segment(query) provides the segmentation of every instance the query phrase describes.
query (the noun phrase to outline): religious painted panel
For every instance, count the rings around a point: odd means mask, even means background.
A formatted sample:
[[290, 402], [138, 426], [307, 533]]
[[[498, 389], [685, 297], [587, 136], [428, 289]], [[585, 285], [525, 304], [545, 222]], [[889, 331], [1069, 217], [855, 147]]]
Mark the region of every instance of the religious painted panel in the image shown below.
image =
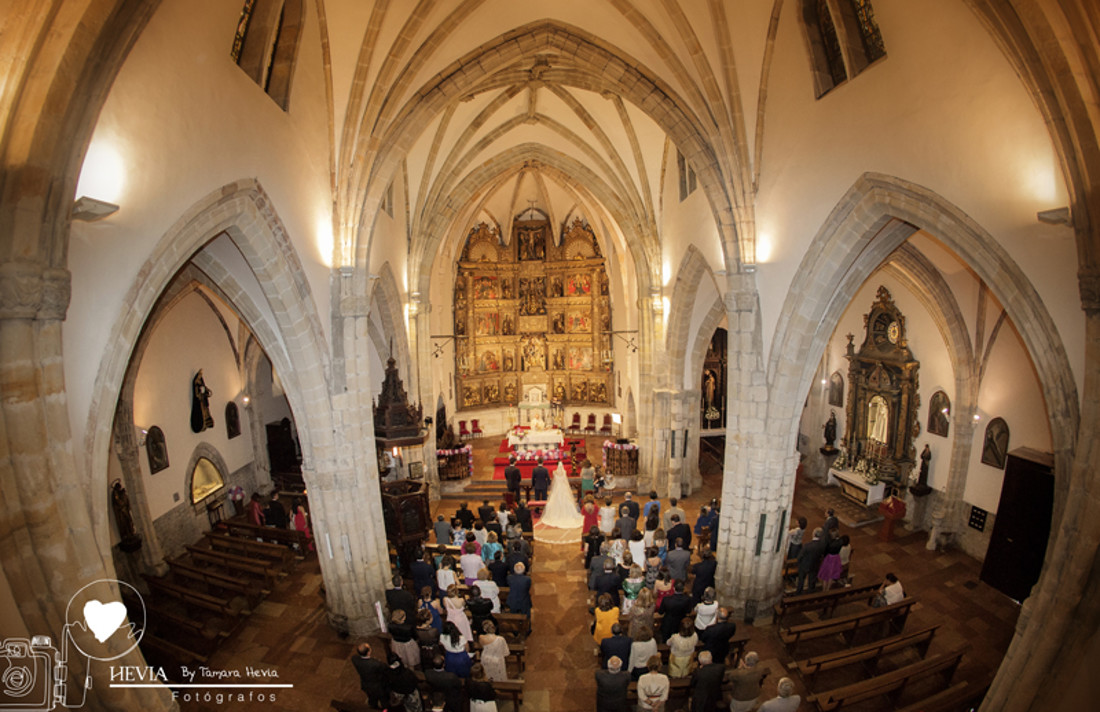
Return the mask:
[[553, 400], [560, 403], [563, 403], [567, 401], [567, 378], [555, 378], [552, 393]]
[[475, 315], [475, 334], [478, 336], [494, 336], [500, 334], [500, 315], [496, 312], [483, 312]]
[[516, 405], [518, 401], [518, 384], [516, 378], [514, 377], [505, 377], [503, 380], [503, 403], [510, 405]]
[[844, 377], [838, 372], [834, 372], [830, 377], [829, 381], [828, 402], [830, 406], [840, 407], [844, 407]]
[[575, 274], [568, 277], [565, 284], [565, 296], [588, 296], [592, 293], [591, 277], [587, 274]]
[[484, 385], [482, 391], [484, 404], [491, 404], [500, 402], [500, 387], [498, 382], [494, 381], [490, 381]]
[[592, 349], [588, 347], [570, 346], [568, 353], [568, 369], [574, 371], [592, 371], [593, 361]]
[[587, 379], [576, 377], [571, 378], [571, 387], [570, 400], [574, 403], [583, 403], [588, 401], [588, 383]]
[[494, 300], [500, 298], [500, 291], [498, 283], [498, 278], [494, 276], [479, 276], [474, 279], [474, 284], [473, 288], [475, 300]]
[[497, 352], [492, 349], [485, 349], [479, 353], [478, 360], [478, 372], [495, 372], [500, 370], [500, 364]]
[[466, 407], [476, 406], [481, 404], [481, 394], [480, 389], [477, 384], [465, 384], [463, 387], [463, 406]]
[[598, 404], [608, 404], [608, 390], [605, 380], [589, 381], [589, 394], [591, 402]]
[[582, 312], [578, 311], [569, 313], [565, 319], [565, 331], [568, 333], [591, 333], [591, 316], [589, 312]]
[[998, 417], [990, 421], [986, 428], [982, 453], [981, 462], [999, 469], [1004, 469], [1009, 445], [1009, 429], [1005, 420]]
[[947, 437], [949, 432], [950, 400], [944, 391], [940, 390], [934, 393], [931, 398], [929, 404], [929, 410], [927, 426], [927, 431], [931, 434]]

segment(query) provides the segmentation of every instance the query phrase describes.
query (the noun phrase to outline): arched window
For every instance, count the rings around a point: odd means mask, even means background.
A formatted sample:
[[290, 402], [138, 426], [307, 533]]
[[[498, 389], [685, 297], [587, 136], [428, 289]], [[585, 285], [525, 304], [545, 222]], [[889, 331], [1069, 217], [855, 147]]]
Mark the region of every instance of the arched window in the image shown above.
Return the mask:
[[203, 500], [221, 489], [225, 484], [224, 477], [213, 461], [201, 456], [196, 462], [191, 477], [191, 498], [192, 504], [198, 504]]
[[241, 69], [285, 110], [288, 106], [291, 80], [303, 21], [302, 0], [245, 0], [239, 20], [231, 55]]
[[808, 42], [815, 87], [815, 94], [819, 98], [838, 85], [862, 72], [867, 66], [886, 55], [883, 39], [876, 22], [870, 0], [803, 0], [801, 20]]

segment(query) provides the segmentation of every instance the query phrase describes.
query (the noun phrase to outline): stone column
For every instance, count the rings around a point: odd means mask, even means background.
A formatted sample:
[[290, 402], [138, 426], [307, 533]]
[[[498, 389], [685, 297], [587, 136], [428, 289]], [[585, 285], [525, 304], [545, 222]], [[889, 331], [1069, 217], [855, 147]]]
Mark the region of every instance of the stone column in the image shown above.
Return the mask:
[[[96, 546], [85, 494], [72, 457], [68, 409], [63, 380], [61, 324], [68, 306], [70, 284], [68, 271], [25, 262], [0, 265], [0, 489], [5, 493], [0, 514], [0, 559], [25, 629], [32, 635], [47, 635], [60, 648], [69, 602], [82, 587], [96, 580], [115, 578], [114, 569], [107, 555]], [[97, 679], [84, 710], [114, 709], [170, 710], [176, 707], [167, 688], [110, 689], [102, 675], [103, 663], [93, 671]], [[82, 685], [89, 666], [75, 655], [69, 658], [69, 680]], [[111, 664], [146, 666], [141, 651], [135, 648]]]
[[723, 602], [751, 619], [780, 594], [780, 572], [785, 552], [780, 552], [791, 502], [796, 461], [795, 454], [785, 451], [785, 431], [797, 415], [791, 408], [769, 410], [768, 388], [764, 366], [758, 293], [753, 272], [732, 274], [726, 301], [729, 335], [727, 446], [719, 533], [717, 586]]

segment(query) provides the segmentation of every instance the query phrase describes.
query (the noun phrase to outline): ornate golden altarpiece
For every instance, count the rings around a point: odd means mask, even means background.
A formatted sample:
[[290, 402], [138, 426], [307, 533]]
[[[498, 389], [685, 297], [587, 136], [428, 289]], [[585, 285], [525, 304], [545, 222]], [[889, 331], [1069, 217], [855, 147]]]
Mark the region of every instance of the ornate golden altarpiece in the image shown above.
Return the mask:
[[511, 242], [503, 245], [498, 228], [481, 222], [469, 232], [458, 266], [454, 294], [454, 326], [456, 338], [456, 386], [461, 409], [519, 406], [530, 387], [539, 387], [556, 403], [563, 405], [613, 405], [613, 360], [609, 287], [606, 265], [593, 232], [587, 222], [579, 218], [564, 226], [556, 241], [549, 222], [542, 213], [532, 208], [514, 222]]

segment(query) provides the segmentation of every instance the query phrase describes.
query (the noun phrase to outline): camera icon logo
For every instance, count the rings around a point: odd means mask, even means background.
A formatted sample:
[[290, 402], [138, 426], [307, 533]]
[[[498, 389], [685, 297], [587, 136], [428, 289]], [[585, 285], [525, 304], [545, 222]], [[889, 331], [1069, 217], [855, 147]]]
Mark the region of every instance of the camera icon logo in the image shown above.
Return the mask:
[[[85, 657], [83, 668], [90, 673], [92, 660], [107, 662], [121, 658], [135, 649], [140, 642], [146, 623], [145, 604], [140, 594], [132, 585], [113, 579], [100, 579], [81, 588], [69, 601], [59, 650], [54, 647], [49, 636], [37, 635], [30, 638], [9, 638], [0, 643], [0, 712], [48, 712], [60, 706], [71, 709], [83, 706], [87, 689], [91, 689], [92, 679], [90, 674], [71, 690], [68, 664], [72, 653]], [[79, 700], [74, 703], [69, 698], [70, 691], [75, 692]], [[131, 602], [129, 607], [120, 600], [120, 594]]]

